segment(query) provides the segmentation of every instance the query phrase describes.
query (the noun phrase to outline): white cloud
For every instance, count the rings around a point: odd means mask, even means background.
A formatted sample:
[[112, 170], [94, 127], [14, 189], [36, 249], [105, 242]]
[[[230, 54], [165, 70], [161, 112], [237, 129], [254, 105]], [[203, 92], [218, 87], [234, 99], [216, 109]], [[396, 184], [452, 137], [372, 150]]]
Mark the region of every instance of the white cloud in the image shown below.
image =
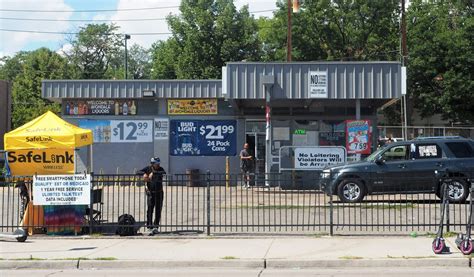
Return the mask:
[[[116, 20], [123, 19], [166, 18], [170, 13], [178, 15], [181, 0], [116, 0], [117, 4], [113, 9], [123, 9], [153, 7], [176, 7], [168, 9], [157, 9], [130, 11], [119, 11], [111, 13], [107, 12], [96, 15], [94, 19]], [[68, 49], [66, 42], [67, 35], [55, 34], [10, 32], [0, 31], [0, 53], [4, 55], [13, 55], [17, 52], [23, 50], [27, 47], [37, 47], [46, 46], [58, 51]], [[66, 11], [61, 13], [15, 12], [0, 11], [0, 17], [59, 19], [71, 19], [74, 10], [62, 0], [0, 0], [0, 8], [5, 9], [57, 10]], [[56, 22], [0, 20], [0, 29], [35, 30], [53, 32], [76, 32], [79, 26], [85, 26], [88, 22]], [[116, 22], [122, 33], [170, 33], [166, 20], [158, 20], [154, 21], [120, 21]], [[250, 12], [272, 9], [276, 8], [275, 0], [236, 0], [235, 5], [239, 8], [248, 3]], [[160, 35], [135, 35], [127, 42], [131, 45], [136, 44], [149, 48], [155, 41], [168, 39], [169, 34]], [[74, 14], [75, 19], [85, 19], [90, 18], [86, 13]], [[272, 15], [272, 11], [255, 13], [255, 17]]]
[[[50, 0], [46, 1], [30, 0], [2, 0], [1, 5], [2, 9], [35, 10], [60, 10], [65, 12], [56, 13], [50, 12], [46, 13], [32, 12], [0, 11], [0, 17], [21, 18], [62, 19], [68, 19], [72, 14], [72, 8], [65, 4], [64, 0]], [[26, 45], [32, 42], [39, 43], [51, 43], [53, 40], [58, 42], [63, 39], [64, 35], [56, 34], [10, 32], [0, 31], [0, 53], [7, 55], [13, 55], [17, 52], [23, 50]], [[1, 29], [26, 30], [56, 32], [67, 32], [70, 28], [70, 24], [63, 22], [31, 21], [5, 20], [1, 19], [0, 23]]]
[[[157, 20], [155, 21], [148, 21], [126, 22], [122, 21], [116, 22], [122, 33], [170, 33], [166, 20]], [[157, 9], [141, 11], [137, 11], [117, 12], [109, 17], [110, 20], [137, 18], [166, 18], [170, 13], [175, 14], [179, 14], [179, 8], [172, 8], [170, 9]], [[118, 0], [117, 9], [123, 9], [147, 7], [164, 7], [179, 6], [181, 1], [182, 0], [168, 0], [164, 1], [148, 0]], [[277, 8], [276, 7], [275, 0], [238, 0], [234, 2], [238, 9], [244, 5], [249, 3], [249, 11], [259, 11]], [[147, 48], [151, 46], [151, 44], [159, 40], [165, 40], [171, 35], [167, 34], [161, 35], [132, 35], [132, 37], [129, 41], [130, 44], [138, 44]], [[256, 13], [255, 17], [264, 16], [271, 16], [273, 12], [267, 12], [263, 13]]]

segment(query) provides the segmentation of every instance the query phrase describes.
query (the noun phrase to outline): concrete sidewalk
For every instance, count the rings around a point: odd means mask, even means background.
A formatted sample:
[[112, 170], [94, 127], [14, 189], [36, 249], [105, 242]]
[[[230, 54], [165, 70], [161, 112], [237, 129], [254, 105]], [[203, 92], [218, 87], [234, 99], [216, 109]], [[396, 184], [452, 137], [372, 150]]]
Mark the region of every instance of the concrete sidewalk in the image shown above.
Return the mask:
[[454, 245], [454, 238], [447, 238], [452, 254], [436, 255], [431, 250], [432, 238], [422, 237], [365, 236], [361, 237], [210, 237], [203, 236], [173, 237], [159, 235], [152, 237], [104, 237], [100, 238], [88, 237], [75, 238], [59, 237], [31, 237], [24, 243], [0, 241], [0, 269], [26, 268], [30, 269], [113, 268], [143, 268], [210, 267], [267, 268], [353, 267], [420, 267], [424, 266], [469, 267], [472, 257], [464, 257]]

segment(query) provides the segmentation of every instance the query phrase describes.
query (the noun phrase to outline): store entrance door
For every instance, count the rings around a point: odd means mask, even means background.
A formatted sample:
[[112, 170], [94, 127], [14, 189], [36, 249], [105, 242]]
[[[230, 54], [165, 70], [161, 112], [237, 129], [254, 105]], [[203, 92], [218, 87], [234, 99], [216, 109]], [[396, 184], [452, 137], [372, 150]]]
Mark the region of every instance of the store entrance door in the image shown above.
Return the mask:
[[265, 161], [265, 151], [266, 147], [265, 142], [265, 133], [246, 133], [246, 141], [249, 145], [249, 154], [254, 157], [254, 164], [253, 171], [256, 177], [257, 185], [264, 185]]

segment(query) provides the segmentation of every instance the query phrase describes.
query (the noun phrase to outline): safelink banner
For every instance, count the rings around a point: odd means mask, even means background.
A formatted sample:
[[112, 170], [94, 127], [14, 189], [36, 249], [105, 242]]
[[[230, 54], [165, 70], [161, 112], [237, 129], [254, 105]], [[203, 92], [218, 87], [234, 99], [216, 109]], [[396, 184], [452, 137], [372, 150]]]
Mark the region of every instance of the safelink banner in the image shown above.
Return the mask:
[[346, 120], [346, 129], [347, 143], [346, 147], [349, 154], [370, 154], [371, 150], [371, 126], [369, 120]]
[[236, 120], [170, 120], [170, 154], [173, 156], [232, 156], [236, 155]]

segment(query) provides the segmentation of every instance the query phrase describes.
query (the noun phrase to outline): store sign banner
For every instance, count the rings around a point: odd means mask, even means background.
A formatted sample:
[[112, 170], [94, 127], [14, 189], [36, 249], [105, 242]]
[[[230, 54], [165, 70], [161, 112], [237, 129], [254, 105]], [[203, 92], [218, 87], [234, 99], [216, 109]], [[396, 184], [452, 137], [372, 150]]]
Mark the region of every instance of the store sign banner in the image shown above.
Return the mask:
[[28, 150], [24, 150], [14, 150], [8, 151], [8, 163], [10, 170], [13, 175], [28, 175], [43, 174], [74, 173], [74, 149], [44, 149]]
[[64, 111], [65, 115], [137, 115], [137, 108], [135, 100], [88, 100], [86, 101], [67, 101], [65, 105], [65, 109]]
[[338, 164], [346, 163], [346, 151], [344, 147], [297, 147], [294, 151], [294, 168], [302, 170], [319, 170], [323, 169], [327, 166]]
[[111, 142], [114, 143], [120, 142], [123, 143], [146, 142], [153, 142], [153, 120], [111, 120], [111, 128], [112, 132], [111, 137]]
[[371, 129], [370, 120], [346, 120], [346, 147], [349, 154], [371, 154]]
[[236, 132], [237, 132], [235, 120], [171, 120], [170, 129], [170, 155], [177, 156], [236, 156]]
[[154, 121], [154, 136], [155, 140], [167, 140], [169, 137], [169, 119], [167, 118], [155, 118]]
[[310, 71], [309, 76], [309, 98], [328, 98], [328, 84], [327, 71]]
[[175, 100], [171, 99], [167, 101], [168, 107], [168, 115], [191, 115], [195, 114], [206, 115], [218, 115], [218, 103], [217, 99], [189, 99]]
[[89, 174], [79, 174], [77, 175], [33, 175], [33, 197], [34, 205], [90, 205], [91, 178]]

